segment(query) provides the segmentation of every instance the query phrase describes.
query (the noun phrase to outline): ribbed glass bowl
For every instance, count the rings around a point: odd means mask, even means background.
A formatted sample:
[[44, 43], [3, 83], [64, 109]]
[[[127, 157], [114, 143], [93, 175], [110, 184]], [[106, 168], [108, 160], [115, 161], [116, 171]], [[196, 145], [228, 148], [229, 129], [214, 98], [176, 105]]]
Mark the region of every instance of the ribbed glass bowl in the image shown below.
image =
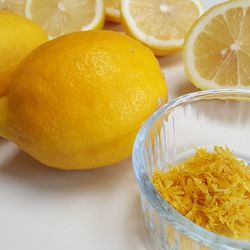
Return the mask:
[[205, 147], [211, 150], [214, 145], [223, 146], [227, 145], [235, 153], [237, 157], [250, 163], [250, 90], [238, 89], [223, 89], [221, 90], [204, 91], [190, 94], [179, 98], [167, 104], [157, 111], [145, 124], [140, 131], [134, 144], [133, 157], [133, 165], [136, 178], [140, 188], [141, 203], [146, 225], [153, 242], [155, 249], [168, 250], [232, 250], [236, 249], [245, 250], [250, 250], [250, 242], [235, 240], [217, 235], [202, 228], [187, 219], [175, 210], [172, 206], [162, 199], [151, 184], [151, 179], [155, 170], [168, 170], [170, 166], [185, 160], [188, 156], [193, 155], [195, 151], [194, 147]]

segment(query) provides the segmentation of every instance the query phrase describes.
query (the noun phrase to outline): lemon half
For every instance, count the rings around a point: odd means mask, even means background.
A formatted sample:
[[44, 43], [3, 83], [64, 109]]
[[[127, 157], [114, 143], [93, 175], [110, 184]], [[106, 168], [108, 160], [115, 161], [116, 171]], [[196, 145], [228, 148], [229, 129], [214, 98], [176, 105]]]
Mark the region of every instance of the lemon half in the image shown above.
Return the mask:
[[104, 4], [102, 0], [48, 0], [44, 1], [38, 0], [27, 0], [26, 5], [25, 13], [26, 17], [41, 25], [49, 34], [51, 38], [60, 36], [64, 34], [69, 33], [76, 31], [83, 31], [99, 29], [103, 27], [104, 21]]
[[188, 36], [185, 43], [184, 58], [186, 72], [189, 78], [198, 88], [203, 89], [223, 88], [227, 87], [250, 88], [250, 0], [241, 0], [239, 1], [233, 1], [224, 3], [216, 6], [211, 9], [195, 23]]
[[165, 55], [179, 50], [183, 47], [184, 37], [195, 20], [199, 17], [202, 12], [202, 6], [199, 0], [154, 0], [156, 1], [148, 0], [121, 0], [121, 8], [122, 22], [127, 33], [139, 40], [151, 48], [156, 55]]

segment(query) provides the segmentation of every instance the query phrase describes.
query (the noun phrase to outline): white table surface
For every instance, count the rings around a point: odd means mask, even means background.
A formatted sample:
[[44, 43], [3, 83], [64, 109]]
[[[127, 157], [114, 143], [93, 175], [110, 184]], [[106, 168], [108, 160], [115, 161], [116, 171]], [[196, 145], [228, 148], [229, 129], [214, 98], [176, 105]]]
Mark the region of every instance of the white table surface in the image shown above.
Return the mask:
[[[65, 172], [47, 168], [10, 143], [0, 138], [0, 250], [148, 250], [152, 249], [148, 241], [141, 213], [138, 188], [134, 178], [130, 159], [110, 167], [88, 171]], [[170, 99], [197, 90], [186, 78], [184, 73], [180, 54], [159, 59], [160, 64], [168, 82]], [[203, 0], [204, 4], [208, 7], [217, 2], [222, 2], [217, 0]]]

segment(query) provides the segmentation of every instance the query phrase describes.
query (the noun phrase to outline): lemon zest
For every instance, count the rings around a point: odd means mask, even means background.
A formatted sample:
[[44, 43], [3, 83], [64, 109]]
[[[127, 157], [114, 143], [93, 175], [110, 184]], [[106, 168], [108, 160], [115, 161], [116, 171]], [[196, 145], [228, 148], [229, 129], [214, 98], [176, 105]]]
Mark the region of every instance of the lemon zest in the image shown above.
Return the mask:
[[196, 149], [196, 154], [182, 163], [172, 168], [167, 172], [155, 171], [152, 181], [154, 186], [163, 198], [168, 202], [178, 211], [187, 218], [197, 224], [209, 230], [218, 234], [237, 239], [250, 240], [250, 168], [246, 165], [244, 161], [237, 159], [233, 152], [226, 148], [215, 146], [213, 152], [208, 152], [205, 148]]

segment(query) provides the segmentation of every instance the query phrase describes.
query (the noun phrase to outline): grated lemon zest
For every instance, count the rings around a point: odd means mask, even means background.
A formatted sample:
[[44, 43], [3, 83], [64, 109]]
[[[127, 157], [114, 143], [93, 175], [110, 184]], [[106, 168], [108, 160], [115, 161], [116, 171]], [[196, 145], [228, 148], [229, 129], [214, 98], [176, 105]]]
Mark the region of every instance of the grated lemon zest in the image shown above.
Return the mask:
[[182, 163], [174, 167], [169, 172], [156, 171], [153, 176], [152, 183], [161, 196], [168, 202], [178, 211], [188, 219], [212, 232], [237, 239], [250, 240], [250, 169], [243, 161], [236, 158], [232, 151], [226, 148], [215, 146], [213, 152], [208, 152], [205, 148], [196, 149], [196, 154]]

